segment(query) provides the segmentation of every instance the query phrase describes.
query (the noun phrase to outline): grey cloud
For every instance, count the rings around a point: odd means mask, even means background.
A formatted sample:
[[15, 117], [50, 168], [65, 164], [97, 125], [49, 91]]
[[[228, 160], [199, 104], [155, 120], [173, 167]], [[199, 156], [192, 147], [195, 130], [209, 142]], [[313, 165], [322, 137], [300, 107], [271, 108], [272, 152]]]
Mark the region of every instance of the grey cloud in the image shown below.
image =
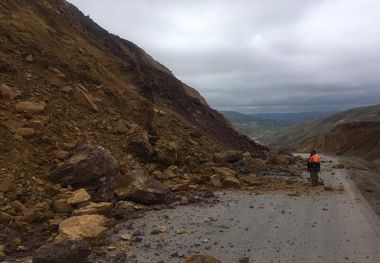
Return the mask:
[[200, 91], [213, 107], [220, 109], [233, 109], [246, 112], [257, 111], [264, 112], [318, 110], [336, 110], [363, 105], [380, 103], [380, 30], [379, 1], [373, 0], [251, 0], [197, 0], [193, 1], [177, 0], [70, 0], [79, 8], [108, 30], [136, 43], [156, 59], [170, 68], [178, 78]]

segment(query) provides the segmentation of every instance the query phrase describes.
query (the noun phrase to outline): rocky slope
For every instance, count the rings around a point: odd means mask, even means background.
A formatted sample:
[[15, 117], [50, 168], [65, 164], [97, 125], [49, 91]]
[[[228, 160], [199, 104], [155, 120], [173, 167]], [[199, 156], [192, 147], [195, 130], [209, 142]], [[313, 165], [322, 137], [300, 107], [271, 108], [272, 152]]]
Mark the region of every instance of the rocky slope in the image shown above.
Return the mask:
[[[295, 161], [290, 158], [271, 154], [267, 149], [235, 131], [222, 115], [210, 108], [200, 94], [174, 77], [172, 73], [131, 42], [108, 33], [70, 4], [62, 0], [6, 0], [0, 2], [0, 228], [0, 260], [5, 256], [28, 255], [46, 241], [77, 240], [101, 235], [112, 220], [119, 220], [129, 215], [129, 210], [138, 210], [140, 206], [132, 202], [148, 205], [155, 204], [187, 203], [199, 200], [199, 192], [219, 187], [240, 188], [261, 188], [256, 175], [290, 172], [281, 166]], [[76, 246], [69, 242], [57, 245], [63, 253], [72, 253], [65, 258], [80, 258], [87, 250], [81, 245]], [[54, 246], [41, 248], [42, 254], [54, 250]]]
[[292, 148], [301, 151], [306, 152], [313, 148], [315, 148], [322, 152], [340, 155], [350, 155], [359, 157], [376, 163], [380, 163], [379, 139], [380, 115], [380, 105], [356, 108], [334, 114], [308, 122], [296, 125], [287, 130], [276, 135], [273, 144], [280, 148]]

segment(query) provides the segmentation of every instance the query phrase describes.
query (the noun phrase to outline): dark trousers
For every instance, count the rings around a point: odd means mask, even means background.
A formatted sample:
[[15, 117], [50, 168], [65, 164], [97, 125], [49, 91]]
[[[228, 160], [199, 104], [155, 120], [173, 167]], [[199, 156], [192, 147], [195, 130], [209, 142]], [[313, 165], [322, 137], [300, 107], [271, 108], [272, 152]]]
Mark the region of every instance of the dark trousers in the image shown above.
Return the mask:
[[313, 186], [317, 186], [318, 184], [318, 171], [314, 170], [310, 170], [309, 172], [310, 172], [311, 181]]

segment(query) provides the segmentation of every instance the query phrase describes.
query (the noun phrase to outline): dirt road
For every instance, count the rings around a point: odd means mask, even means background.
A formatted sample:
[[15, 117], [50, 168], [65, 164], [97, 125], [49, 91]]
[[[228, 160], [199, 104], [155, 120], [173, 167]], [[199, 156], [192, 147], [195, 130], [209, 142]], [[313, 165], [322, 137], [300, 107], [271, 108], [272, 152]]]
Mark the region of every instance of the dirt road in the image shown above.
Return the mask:
[[331, 169], [337, 164], [337, 159], [329, 158], [333, 162], [324, 165], [325, 169], [320, 176], [324, 179], [325, 184], [341, 191], [324, 191], [322, 186], [312, 194], [297, 196], [289, 196], [281, 193], [256, 195], [248, 192], [223, 192], [217, 193], [219, 202], [213, 205], [182, 206], [172, 210], [165, 210], [149, 212], [142, 218], [130, 221], [126, 224], [117, 226], [115, 237], [125, 232], [141, 231], [141, 242], [133, 243], [133, 252], [137, 257], [137, 262], [182, 262], [187, 255], [198, 252], [215, 256], [227, 263], [240, 262], [358, 262], [380, 262], [380, 223], [379, 216], [371, 208], [353, 182], [349, 179], [350, 171], [343, 169]]

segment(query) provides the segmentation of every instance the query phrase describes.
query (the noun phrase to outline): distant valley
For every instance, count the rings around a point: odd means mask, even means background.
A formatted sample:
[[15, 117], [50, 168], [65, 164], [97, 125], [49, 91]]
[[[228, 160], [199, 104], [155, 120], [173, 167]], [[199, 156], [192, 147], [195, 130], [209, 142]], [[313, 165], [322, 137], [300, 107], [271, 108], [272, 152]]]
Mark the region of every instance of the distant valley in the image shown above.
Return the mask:
[[263, 144], [268, 145], [272, 143], [274, 138], [294, 125], [307, 121], [313, 120], [333, 113], [329, 112], [311, 112], [289, 113], [261, 113], [245, 114], [234, 111], [220, 111], [232, 124], [238, 131], [254, 139], [258, 142]]

